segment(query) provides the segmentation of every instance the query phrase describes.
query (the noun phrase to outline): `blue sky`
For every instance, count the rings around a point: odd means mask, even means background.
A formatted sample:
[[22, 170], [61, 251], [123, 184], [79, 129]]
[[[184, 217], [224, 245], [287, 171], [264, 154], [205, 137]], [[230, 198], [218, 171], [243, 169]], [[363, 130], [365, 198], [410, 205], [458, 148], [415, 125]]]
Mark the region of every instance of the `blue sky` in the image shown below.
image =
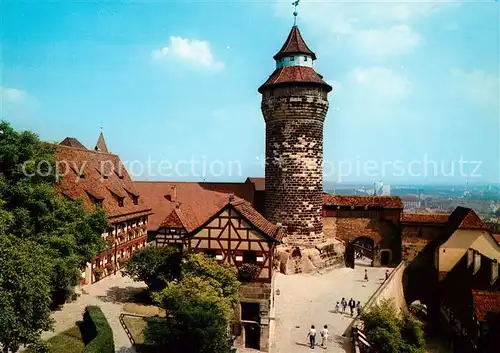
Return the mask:
[[[169, 171], [133, 169], [138, 179], [206, 180], [243, 180], [247, 175], [259, 176], [265, 173], [261, 162], [265, 147], [265, 126], [260, 110], [260, 96], [256, 90], [274, 70], [273, 56], [283, 43], [293, 22], [291, 1], [122, 1], [5, 1], [1, 3], [2, 31], [1, 116], [16, 128], [34, 130], [45, 140], [59, 141], [68, 136], [76, 137], [89, 148], [94, 145], [102, 125], [109, 148], [127, 163], [136, 160], [167, 161]], [[500, 178], [499, 47], [499, 3], [494, 1], [470, 2], [334, 2], [301, 0], [298, 23], [306, 41], [319, 57], [314, 67], [334, 87], [324, 131], [326, 180], [404, 182], [498, 182]], [[212, 166], [205, 172], [197, 166], [194, 175], [183, 166], [182, 175], [170, 166], [192, 160]], [[349, 164], [351, 172], [339, 178], [340, 167]], [[404, 173], [390, 168], [401, 161]], [[459, 172], [459, 160], [470, 162]], [[377, 166], [367, 173], [366, 162]]]

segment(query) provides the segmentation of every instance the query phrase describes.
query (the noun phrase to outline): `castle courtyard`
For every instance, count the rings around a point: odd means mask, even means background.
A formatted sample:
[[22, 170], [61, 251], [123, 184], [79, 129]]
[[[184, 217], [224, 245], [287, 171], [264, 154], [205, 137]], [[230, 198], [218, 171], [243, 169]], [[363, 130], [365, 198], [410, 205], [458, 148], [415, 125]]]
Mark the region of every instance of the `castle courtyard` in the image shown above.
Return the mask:
[[[317, 341], [320, 341], [319, 332], [323, 325], [328, 325], [329, 332], [328, 349], [317, 346], [315, 350], [330, 352], [351, 352], [349, 339], [342, 336], [353, 321], [347, 307], [346, 314], [334, 312], [336, 303], [343, 297], [348, 301], [351, 297], [356, 301], [360, 301], [362, 307], [385, 280], [386, 267], [372, 267], [360, 265], [356, 265], [355, 269], [345, 268], [325, 269], [317, 273], [307, 274], [288, 275], [276, 274], [276, 288], [280, 294], [275, 296], [275, 303], [276, 311], [275, 316], [276, 326], [270, 353], [295, 353], [311, 351], [308, 345], [307, 335], [310, 325], [315, 325], [318, 332]], [[364, 269], [368, 270], [368, 283], [364, 279]]]

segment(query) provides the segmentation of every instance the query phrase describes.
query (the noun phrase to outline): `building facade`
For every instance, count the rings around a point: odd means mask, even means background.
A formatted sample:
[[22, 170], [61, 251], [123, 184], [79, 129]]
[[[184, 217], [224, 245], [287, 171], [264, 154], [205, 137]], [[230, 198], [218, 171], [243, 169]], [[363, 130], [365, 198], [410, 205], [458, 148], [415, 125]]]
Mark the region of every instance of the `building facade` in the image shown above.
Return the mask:
[[146, 245], [148, 216], [152, 213], [135, 187], [127, 171], [117, 155], [109, 153], [102, 132], [94, 150], [87, 149], [76, 138], [67, 138], [56, 146], [56, 157], [62, 177], [57, 187], [60, 194], [72, 200], [81, 199], [86, 209], [91, 210], [96, 207], [102, 207], [108, 216], [110, 227], [102, 235], [107, 245], [107, 249], [92, 260], [82, 271], [82, 284], [88, 284], [93, 283], [108, 275], [115, 273], [120, 267], [124, 260], [131, 256], [133, 251]]

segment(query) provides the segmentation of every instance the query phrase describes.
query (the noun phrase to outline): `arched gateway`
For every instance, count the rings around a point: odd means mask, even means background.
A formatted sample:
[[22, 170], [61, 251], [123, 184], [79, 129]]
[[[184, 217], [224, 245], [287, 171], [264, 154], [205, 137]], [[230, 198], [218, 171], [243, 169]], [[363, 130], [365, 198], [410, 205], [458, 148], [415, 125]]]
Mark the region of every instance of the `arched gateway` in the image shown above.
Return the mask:
[[368, 266], [373, 266], [373, 262], [375, 258], [375, 244], [374, 240], [370, 237], [366, 236], [360, 236], [351, 241], [347, 246], [345, 252], [345, 258], [346, 266], [353, 268], [357, 265]]

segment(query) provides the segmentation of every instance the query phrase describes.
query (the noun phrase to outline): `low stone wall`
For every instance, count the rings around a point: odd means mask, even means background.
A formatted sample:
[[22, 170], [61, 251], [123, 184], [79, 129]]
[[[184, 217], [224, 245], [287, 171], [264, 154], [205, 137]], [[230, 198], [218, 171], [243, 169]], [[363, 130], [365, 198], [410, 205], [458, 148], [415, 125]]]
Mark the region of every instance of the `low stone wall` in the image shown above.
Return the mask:
[[[406, 262], [401, 262], [391, 273], [388, 278], [370, 298], [361, 311], [369, 311], [371, 307], [378, 304], [383, 300], [391, 300], [398, 311], [405, 311], [407, 310], [403, 287], [403, 276], [406, 266]], [[362, 321], [357, 317], [345, 333], [351, 335], [353, 327], [354, 328], [362, 329]]]

